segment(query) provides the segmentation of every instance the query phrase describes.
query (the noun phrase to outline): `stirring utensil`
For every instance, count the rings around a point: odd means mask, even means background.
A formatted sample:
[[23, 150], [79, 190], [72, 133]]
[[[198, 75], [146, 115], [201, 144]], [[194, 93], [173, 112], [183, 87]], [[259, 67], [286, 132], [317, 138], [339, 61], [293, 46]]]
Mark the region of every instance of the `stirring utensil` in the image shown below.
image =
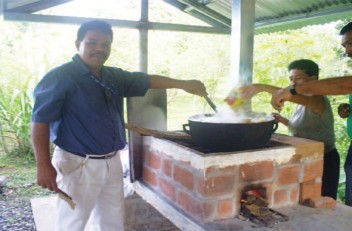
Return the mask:
[[204, 97], [212, 109], [216, 112], [217, 112], [217, 110], [216, 106], [208, 96], [204, 96]]

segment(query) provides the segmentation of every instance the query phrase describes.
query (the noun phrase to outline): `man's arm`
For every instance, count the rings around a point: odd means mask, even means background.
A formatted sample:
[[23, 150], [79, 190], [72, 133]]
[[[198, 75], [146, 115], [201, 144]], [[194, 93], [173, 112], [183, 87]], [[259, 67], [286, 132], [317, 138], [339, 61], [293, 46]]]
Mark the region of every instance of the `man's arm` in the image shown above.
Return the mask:
[[294, 95], [296, 96], [292, 96], [288, 101], [305, 106], [305, 107], [309, 108], [315, 112], [315, 113], [322, 114], [325, 110], [325, 104], [323, 96], [319, 95]]
[[157, 75], [150, 75], [150, 88], [155, 89], [162, 89], [175, 88], [184, 90], [189, 93], [201, 96], [206, 96], [207, 94], [206, 89], [204, 85], [201, 81], [197, 80], [179, 80], [163, 76]]
[[[294, 103], [306, 106], [315, 112], [319, 114], [321, 114], [324, 112], [325, 108], [324, 100], [322, 96], [318, 96], [312, 95], [313, 96], [300, 95], [296, 95], [287, 100]], [[266, 84], [251, 84], [240, 88], [241, 94], [244, 97], [252, 97], [256, 94], [260, 93], [261, 92], [267, 92], [271, 94], [273, 94], [277, 91], [281, 89], [281, 88], [274, 86]]]
[[342, 95], [352, 93], [352, 76], [346, 76], [342, 77], [328, 78], [326, 79], [308, 82], [296, 85], [296, 90], [298, 94], [302, 94], [323, 95]]
[[31, 123], [31, 129], [32, 141], [35, 154], [35, 157], [37, 165], [37, 184], [43, 187], [53, 191], [58, 192], [59, 190], [56, 181], [57, 172], [51, 163], [50, 152], [50, 142], [49, 135], [50, 137], [49, 123]]
[[271, 94], [272, 94], [281, 88], [274, 86], [266, 84], [249, 84], [251, 85], [246, 85], [240, 88], [239, 91], [242, 97], [246, 98], [250, 98], [257, 94], [261, 92], [267, 92]]
[[[296, 90], [297, 94], [301, 94], [324, 95], [342, 95], [352, 93], [352, 76], [347, 76], [343, 77], [339, 77], [331, 78], [320, 80], [307, 82], [300, 84], [295, 85]], [[272, 97], [272, 104], [275, 109], [279, 110], [283, 107], [284, 101], [291, 100], [292, 96], [289, 87], [281, 89], [274, 93]]]

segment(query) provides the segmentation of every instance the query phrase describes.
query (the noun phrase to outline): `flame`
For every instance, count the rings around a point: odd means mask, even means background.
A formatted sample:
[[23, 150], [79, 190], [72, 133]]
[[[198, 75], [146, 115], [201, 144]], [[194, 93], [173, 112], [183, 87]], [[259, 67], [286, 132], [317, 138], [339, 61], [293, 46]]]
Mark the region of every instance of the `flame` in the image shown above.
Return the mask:
[[249, 195], [251, 195], [259, 197], [263, 197], [262, 196], [259, 190], [258, 190], [252, 189], [254, 190], [249, 190], [244, 194]]

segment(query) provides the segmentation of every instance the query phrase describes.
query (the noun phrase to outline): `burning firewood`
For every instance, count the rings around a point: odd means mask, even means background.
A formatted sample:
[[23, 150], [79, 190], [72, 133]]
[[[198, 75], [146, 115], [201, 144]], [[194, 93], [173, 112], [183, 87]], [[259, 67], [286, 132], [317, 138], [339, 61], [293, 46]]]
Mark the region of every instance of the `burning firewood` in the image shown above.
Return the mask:
[[268, 202], [261, 194], [258, 190], [250, 190], [245, 193], [241, 202], [241, 212], [243, 216], [249, 219], [254, 222], [270, 227], [274, 225], [279, 222], [286, 221], [288, 220], [288, 216], [280, 213], [268, 207]]
[[267, 207], [260, 206], [255, 204], [246, 204], [245, 206], [251, 213], [252, 214], [256, 216], [266, 216], [270, 214], [269, 208]]

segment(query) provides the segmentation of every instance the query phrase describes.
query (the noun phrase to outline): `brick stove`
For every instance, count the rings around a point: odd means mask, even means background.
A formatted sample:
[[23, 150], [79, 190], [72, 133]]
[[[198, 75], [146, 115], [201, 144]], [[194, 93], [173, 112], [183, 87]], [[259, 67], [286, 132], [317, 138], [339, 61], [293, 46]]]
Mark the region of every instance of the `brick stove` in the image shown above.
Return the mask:
[[204, 153], [171, 141], [148, 136], [143, 138], [143, 149], [144, 156], [143, 177], [144, 181], [142, 184], [150, 188], [150, 193], [163, 199], [157, 203], [166, 203], [193, 220], [198, 222], [205, 223], [226, 219], [234, 218], [239, 214], [241, 196], [245, 190], [257, 188], [264, 189], [270, 208], [279, 208], [284, 206], [295, 205], [308, 198], [319, 196], [321, 192], [321, 179], [323, 168], [323, 143], [279, 134], [274, 134], [271, 140], [274, 145], [262, 149], [223, 153]]

